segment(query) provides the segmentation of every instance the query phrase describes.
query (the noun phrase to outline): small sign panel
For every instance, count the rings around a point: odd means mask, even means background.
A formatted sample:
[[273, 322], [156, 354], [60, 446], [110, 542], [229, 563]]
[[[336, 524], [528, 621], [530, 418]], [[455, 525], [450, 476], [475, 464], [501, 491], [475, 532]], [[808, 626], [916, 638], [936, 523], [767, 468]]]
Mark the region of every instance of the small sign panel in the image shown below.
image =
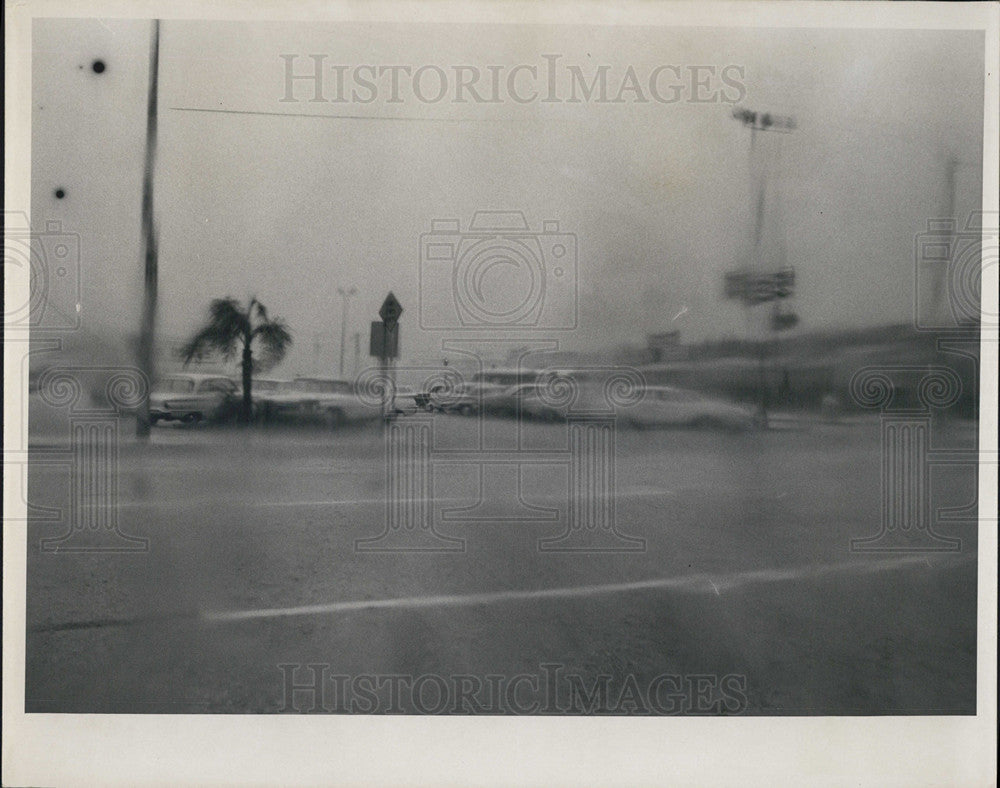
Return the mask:
[[745, 271], [733, 271], [725, 274], [725, 297], [739, 299], [748, 304], [758, 304], [791, 297], [794, 293], [795, 285], [795, 272], [793, 268], [789, 267], [769, 273], [760, 273]]
[[388, 325], [379, 321], [372, 321], [370, 335], [370, 355], [379, 358], [397, 358], [399, 351], [399, 324]]

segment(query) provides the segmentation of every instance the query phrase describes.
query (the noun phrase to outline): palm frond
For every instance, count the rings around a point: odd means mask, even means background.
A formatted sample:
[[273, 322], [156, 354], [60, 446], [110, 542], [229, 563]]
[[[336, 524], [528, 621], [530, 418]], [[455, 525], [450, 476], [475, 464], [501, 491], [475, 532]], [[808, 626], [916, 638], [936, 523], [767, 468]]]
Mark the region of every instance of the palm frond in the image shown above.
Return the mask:
[[185, 365], [196, 359], [199, 359], [211, 350], [215, 349], [215, 343], [214, 332], [211, 327], [205, 327], [192, 337], [190, 340], [183, 344], [178, 353]]
[[181, 348], [180, 354], [186, 364], [212, 350], [218, 351], [228, 360], [232, 358], [243, 341], [248, 341], [251, 334], [251, 326], [248, 316], [241, 308], [239, 302], [232, 298], [214, 299], [209, 306], [208, 322]]
[[233, 297], [213, 300], [209, 306], [207, 323], [179, 350], [185, 364], [212, 351], [220, 352], [226, 360], [231, 360], [238, 352], [249, 347], [255, 339], [260, 347], [261, 362], [266, 365], [274, 366], [282, 360], [292, 343], [292, 335], [285, 321], [279, 318], [270, 318], [265, 306], [254, 297], [250, 299], [246, 309]]
[[249, 338], [251, 328], [249, 310], [244, 311], [239, 302], [231, 297], [213, 300], [209, 308], [210, 318], [210, 324], [215, 326], [221, 336], [231, 336], [234, 341], [242, 335]]
[[253, 337], [259, 341], [262, 353], [270, 363], [275, 364], [282, 359], [293, 342], [292, 335], [285, 322], [280, 317], [259, 324], [253, 331]]
[[256, 315], [259, 321], [263, 323], [269, 322], [269, 319], [266, 307], [255, 298], [251, 300], [250, 309], [256, 311]]

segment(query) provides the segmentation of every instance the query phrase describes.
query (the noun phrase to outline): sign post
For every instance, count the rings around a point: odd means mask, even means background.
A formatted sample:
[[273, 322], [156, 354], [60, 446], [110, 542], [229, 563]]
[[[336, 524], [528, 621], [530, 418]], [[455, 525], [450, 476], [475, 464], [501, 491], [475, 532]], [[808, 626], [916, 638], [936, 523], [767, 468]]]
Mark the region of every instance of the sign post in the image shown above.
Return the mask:
[[[798, 322], [798, 317], [792, 312], [781, 312], [779, 303], [793, 296], [795, 288], [795, 270], [791, 267], [786, 267], [770, 272], [743, 269], [727, 272], [724, 278], [724, 293], [726, 298], [741, 301], [747, 310], [749, 324], [751, 309], [756, 305], [773, 302], [774, 308], [771, 318], [771, 328], [775, 331], [793, 328]], [[759, 416], [763, 425], [767, 426], [765, 339], [762, 337], [758, 344], [758, 380]]]
[[370, 347], [370, 355], [378, 357], [383, 380], [389, 381], [383, 396], [382, 410], [384, 419], [389, 418], [394, 411], [395, 387], [395, 369], [392, 361], [399, 356], [399, 319], [404, 309], [391, 291], [385, 299], [379, 311], [380, 321], [371, 322]]
[[[753, 269], [748, 272], [734, 272], [726, 276], [726, 292], [728, 297], [741, 299], [747, 307], [748, 322], [752, 322], [750, 316], [750, 306], [789, 297], [794, 287], [794, 272], [787, 268], [769, 274], [764, 271], [761, 243], [763, 227], [767, 170], [765, 165], [752, 189], [752, 199], [757, 205], [751, 263]], [[795, 118], [737, 107], [733, 111], [732, 116], [750, 130], [750, 144], [751, 172], [755, 155], [755, 144], [758, 132], [792, 133], [798, 127]], [[763, 426], [767, 427], [765, 337], [761, 335], [758, 348], [759, 358], [758, 384], [760, 400], [759, 415]], [[790, 318], [772, 320], [775, 331], [791, 327]]]

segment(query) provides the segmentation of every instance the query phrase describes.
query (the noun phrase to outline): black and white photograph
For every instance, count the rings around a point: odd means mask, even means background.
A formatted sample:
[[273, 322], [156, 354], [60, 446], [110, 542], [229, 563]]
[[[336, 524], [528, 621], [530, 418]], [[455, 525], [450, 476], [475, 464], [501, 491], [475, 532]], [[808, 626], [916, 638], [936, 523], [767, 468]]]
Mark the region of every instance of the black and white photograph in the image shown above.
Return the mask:
[[[445, 785], [995, 784], [998, 150], [996, 4], [717, 4], [557, 4], [330, 5], [52, 6], [27, 2], [7, 29], [8, 186], [5, 204], [4, 695], [6, 785]], [[367, 749], [308, 757], [300, 735], [337, 749], [352, 736], [371, 736]], [[107, 735], [105, 774], [74, 740]], [[780, 764], [752, 763], [785, 740]], [[153, 739], [187, 732], [186, 750]], [[267, 729], [295, 742], [283, 757]], [[255, 757], [270, 758], [267, 771], [241, 772]]]

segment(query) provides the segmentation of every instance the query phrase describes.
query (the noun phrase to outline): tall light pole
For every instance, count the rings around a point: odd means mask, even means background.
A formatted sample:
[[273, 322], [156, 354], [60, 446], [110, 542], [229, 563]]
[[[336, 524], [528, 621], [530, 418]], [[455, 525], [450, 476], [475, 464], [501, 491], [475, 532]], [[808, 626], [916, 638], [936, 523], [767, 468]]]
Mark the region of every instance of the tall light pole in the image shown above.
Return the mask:
[[[750, 157], [751, 178], [753, 179], [756, 133], [762, 131], [790, 133], [797, 127], [794, 117], [776, 115], [769, 113], [738, 108], [733, 110], [733, 117], [751, 130]], [[754, 204], [754, 239], [751, 263], [754, 283], [752, 287], [756, 288], [756, 283], [764, 281], [763, 263], [761, 246], [762, 242], [766, 191], [766, 172], [762, 170], [758, 181], [752, 185]], [[763, 426], [767, 426], [765, 359], [765, 340], [761, 335], [758, 345], [758, 376], [759, 418]], [[750, 310], [755, 303], [772, 300], [771, 293], [758, 293], [743, 300], [748, 309], [748, 323]]]
[[[955, 212], [956, 190], [956, 179], [959, 162], [955, 155], [950, 155], [945, 162], [945, 188], [943, 212], [942, 216], [947, 220], [946, 227], [950, 230], [944, 239], [949, 249], [953, 248], [956, 217]], [[946, 320], [949, 313], [947, 293], [947, 278], [950, 268], [946, 265], [938, 265], [932, 279], [930, 304], [931, 310], [930, 314], [942, 324]]]
[[321, 334], [317, 333], [314, 337], [313, 351], [314, 355], [314, 368], [318, 375], [320, 368], [320, 360], [322, 345]]
[[[157, 111], [160, 23], [157, 18], [153, 23], [149, 72], [146, 139], [141, 216], [142, 244], [144, 259], [144, 296], [138, 348], [138, 366], [149, 382], [151, 388], [154, 372], [154, 355], [155, 329], [158, 295], [158, 254], [153, 205], [153, 181], [157, 135]], [[149, 392], [148, 388], [137, 413], [137, 436], [143, 440], [150, 436]]]
[[347, 321], [349, 298], [357, 293], [356, 287], [352, 287], [346, 289], [338, 287], [337, 292], [342, 298], [342, 322], [340, 340], [339, 377], [344, 378], [345, 347], [346, 343]]

